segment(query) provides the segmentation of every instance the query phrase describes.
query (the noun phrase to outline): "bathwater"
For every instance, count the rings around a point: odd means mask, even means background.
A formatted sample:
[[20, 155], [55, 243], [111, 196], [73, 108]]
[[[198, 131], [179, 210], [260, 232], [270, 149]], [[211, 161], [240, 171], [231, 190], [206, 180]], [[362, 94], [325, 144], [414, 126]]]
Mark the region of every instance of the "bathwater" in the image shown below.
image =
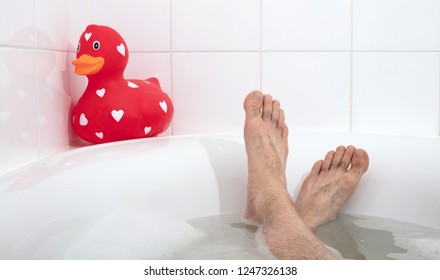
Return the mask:
[[[365, 216], [355, 216], [342, 214], [334, 221], [320, 227], [316, 232], [317, 236], [328, 246], [337, 250], [344, 259], [440, 259], [440, 230], [419, 225], [388, 219]], [[219, 215], [184, 221], [199, 233], [198, 237], [191, 240], [176, 249], [158, 257], [164, 259], [268, 259], [273, 258], [265, 246], [261, 232], [256, 226], [246, 224], [239, 215]]]

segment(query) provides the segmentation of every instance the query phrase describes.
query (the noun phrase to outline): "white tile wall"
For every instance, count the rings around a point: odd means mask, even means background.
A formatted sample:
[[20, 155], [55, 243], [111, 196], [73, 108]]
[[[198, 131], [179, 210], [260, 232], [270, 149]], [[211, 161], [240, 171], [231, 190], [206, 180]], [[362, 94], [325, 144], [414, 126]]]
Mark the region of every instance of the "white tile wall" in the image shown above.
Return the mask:
[[345, 131], [429, 137], [438, 137], [440, 125], [440, 0], [142, 0], [22, 0], [13, 2], [0, 1], [0, 138], [0, 174], [69, 146], [74, 137], [70, 135], [69, 98], [75, 103], [81, 95], [87, 83], [87, 79], [74, 74], [70, 62], [74, 57], [78, 38], [88, 24], [94, 23], [112, 26], [122, 34], [129, 46], [130, 58], [125, 74], [126, 78], [145, 78], [156, 75], [175, 103], [175, 118], [171, 128], [166, 134], [241, 132], [243, 124], [242, 100], [251, 89], [261, 88], [280, 100], [287, 114], [287, 120], [293, 131]]
[[242, 106], [245, 95], [252, 90], [259, 88], [260, 82], [260, 57], [258, 53], [186, 53], [173, 55], [173, 100], [175, 107], [175, 113], [173, 130], [174, 134], [211, 133], [226, 133], [242, 131], [244, 115]]
[[67, 50], [72, 52], [76, 52], [79, 38], [83, 32], [87, 25], [91, 23], [90, 18], [90, 9], [89, 4], [90, 0], [65, 0], [67, 3], [67, 32], [68, 36], [67, 41], [68, 43]]
[[349, 132], [350, 128], [350, 53], [329, 53], [317, 52], [315, 53], [268, 53], [263, 55], [263, 90], [282, 102], [282, 106], [286, 114], [286, 122], [290, 127], [292, 131], [307, 131], [316, 130]]
[[44, 156], [56, 152], [70, 143], [69, 137], [70, 121], [69, 113], [71, 105], [71, 98], [68, 94], [68, 68], [69, 56], [65, 53], [60, 53], [44, 51], [37, 51], [36, 68], [38, 75], [37, 81], [38, 97], [38, 123], [40, 142], [40, 154]]
[[439, 106], [440, 102], [439, 98], [440, 86], [439, 82], [440, 70], [440, 55], [431, 53], [355, 53], [353, 63], [353, 132], [360, 132], [399, 135], [424, 136], [434, 136], [438, 134], [438, 128]]
[[172, 3], [172, 46], [174, 51], [212, 51], [239, 50], [254, 51], [260, 49], [260, 5], [259, 1], [251, 0], [174, 0]]
[[50, 0], [36, 1], [23, 0], [14, 2], [4, 1], [0, 2], [0, 95], [0, 174], [7, 172], [65, 148], [70, 144], [68, 118], [70, 107], [67, 61], [67, 2]]
[[353, 0], [353, 46], [355, 50], [361, 50], [396, 51], [400, 50], [419, 51], [440, 51], [440, 0]]
[[[0, 1], [0, 45], [16, 46], [23, 47], [35, 47], [35, 35], [29, 31], [33, 32], [34, 28], [35, 17], [34, 0], [23, 0], [21, 1]], [[20, 10], [20, 14], [16, 12]]]
[[[67, 1], [51, 0], [40, 0], [35, 2], [35, 9], [36, 47], [42, 49], [46, 49], [66, 51], [67, 46], [66, 42], [68, 37], [67, 30]], [[48, 15], [48, 11], [52, 11], [49, 17]]]
[[329, 50], [350, 50], [350, 40], [351, 0], [345, 0], [262, 0], [262, 42], [263, 50], [320, 50], [324, 51]]
[[170, 51], [170, 1], [158, 0], [136, 0], [124, 1], [94, 0], [89, 2], [90, 8], [90, 23], [102, 25], [109, 25], [118, 31], [127, 43], [128, 48], [131, 52], [154, 51]]
[[11, 48], [0, 48], [0, 72], [1, 76], [0, 89], [0, 172], [3, 173], [13, 168], [30, 162], [38, 159], [37, 107], [37, 97], [35, 63], [35, 50], [23, 50]]

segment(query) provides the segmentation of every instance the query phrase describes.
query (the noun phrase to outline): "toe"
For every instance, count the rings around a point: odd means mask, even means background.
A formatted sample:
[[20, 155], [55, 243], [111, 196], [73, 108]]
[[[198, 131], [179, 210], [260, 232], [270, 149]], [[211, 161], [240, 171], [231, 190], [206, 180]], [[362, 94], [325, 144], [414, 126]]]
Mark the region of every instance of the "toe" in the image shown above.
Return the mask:
[[315, 176], [319, 174], [322, 168], [324, 161], [325, 160], [320, 160], [318, 161], [314, 164], [310, 173], [310, 176]]
[[272, 114], [271, 118], [272, 122], [277, 123], [279, 123], [278, 122], [280, 115], [280, 102], [277, 100], [273, 100], [272, 105]]
[[288, 138], [289, 130], [287, 125], [285, 123], [281, 128], [281, 136], [283, 139], [287, 139]]
[[279, 117], [278, 119], [277, 126], [283, 128], [285, 125], [286, 127], [285, 122], [285, 114], [283, 109], [280, 109]]
[[261, 111], [263, 107], [263, 94], [259, 91], [251, 91], [247, 96], [244, 101], [243, 107], [244, 107], [246, 114], [246, 116], [248, 119], [256, 117], [261, 117]]
[[360, 177], [361, 176], [367, 171], [369, 164], [369, 159], [368, 155], [366, 151], [362, 149], [355, 149], [353, 157], [351, 163], [350, 173], [353, 173]]
[[353, 155], [356, 149], [354, 146], [348, 146], [346, 149], [341, 161], [339, 168], [345, 171], [347, 171], [350, 164], [352, 160]]
[[335, 152], [333, 151], [329, 151], [326, 155], [324, 159], [323, 165], [322, 167], [322, 171], [326, 171], [330, 169], [333, 158], [335, 154]]
[[347, 149], [343, 146], [338, 146], [340, 147], [337, 147], [335, 154], [332, 161], [331, 168], [338, 168], [342, 160], [344, 154], [346, 150]]
[[268, 121], [270, 121], [272, 118], [272, 111], [273, 105], [272, 103], [273, 99], [271, 95], [264, 95], [263, 104], [263, 120]]

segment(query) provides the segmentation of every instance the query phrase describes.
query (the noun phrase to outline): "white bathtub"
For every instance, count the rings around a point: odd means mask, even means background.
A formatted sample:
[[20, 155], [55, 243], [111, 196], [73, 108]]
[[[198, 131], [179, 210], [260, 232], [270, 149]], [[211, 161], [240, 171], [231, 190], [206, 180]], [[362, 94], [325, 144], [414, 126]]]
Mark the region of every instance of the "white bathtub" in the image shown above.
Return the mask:
[[[193, 237], [195, 231], [185, 221], [189, 219], [229, 213], [243, 214], [246, 196], [246, 156], [241, 135], [200, 135], [183, 137], [169, 137], [129, 141], [73, 149], [55, 155], [0, 178], [0, 259], [48, 259], [93, 258], [106, 259], [145, 258], [145, 250], [151, 250], [146, 257], [155, 257]], [[339, 145], [353, 144], [367, 150], [370, 155], [370, 168], [352, 198], [343, 210], [344, 213], [369, 215], [395, 219], [440, 228], [440, 139], [425, 139], [347, 134], [294, 134], [290, 136], [290, 152], [288, 164], [288, 181], [290, 192], [294, 194], [303, 176], [315, 161], [323, 157], [327, 151]]]

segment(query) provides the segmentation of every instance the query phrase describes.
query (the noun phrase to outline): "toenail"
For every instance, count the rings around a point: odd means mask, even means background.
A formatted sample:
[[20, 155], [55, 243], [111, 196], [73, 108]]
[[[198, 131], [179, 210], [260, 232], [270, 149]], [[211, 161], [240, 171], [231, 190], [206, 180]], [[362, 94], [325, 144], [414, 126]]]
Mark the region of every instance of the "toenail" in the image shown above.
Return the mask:
[[357, 150], [355, 153], [356, 157], [364, 157], [365, 153], [361, 150]]

